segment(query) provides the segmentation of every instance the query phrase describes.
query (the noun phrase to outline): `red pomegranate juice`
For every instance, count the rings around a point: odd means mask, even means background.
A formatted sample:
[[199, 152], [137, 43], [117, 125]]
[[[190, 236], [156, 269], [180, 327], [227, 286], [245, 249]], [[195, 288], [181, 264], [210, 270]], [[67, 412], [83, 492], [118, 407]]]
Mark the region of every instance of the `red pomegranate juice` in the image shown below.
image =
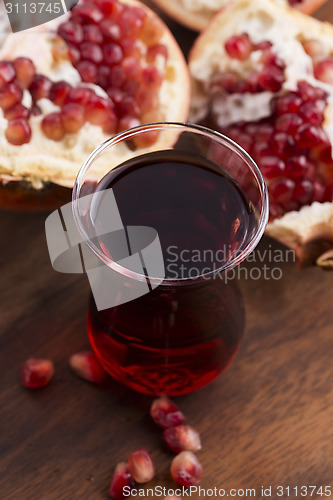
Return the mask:
[[244, 310], [242, 297], [234, 281], [228, 281], [222, 273], [215, 272], [241, 250], [255, 226], [255, 219], [244, 194], [233, 180], [217, 165], [198, 156], [184, 156], [174, 151], [163, 151], [142, 156], [121, 165], [107, 174], [98, 186], [98, 191], [112, 187], [124, 226], [151, 226], [158, 232], [164, 258], [165, 278], [162, 284], [147, 294], [130, 302], [109, 309], [98, 311], [92, 298], [88, 315], [88, 332], [91, 343], [101, 363], [113, 377], [138, 391], [152, 395], [165, 394], [172, 396], [183, 394], [199, 389], [217, 377], [229, 364], [238, 350], [243, 333], [244, 323]]

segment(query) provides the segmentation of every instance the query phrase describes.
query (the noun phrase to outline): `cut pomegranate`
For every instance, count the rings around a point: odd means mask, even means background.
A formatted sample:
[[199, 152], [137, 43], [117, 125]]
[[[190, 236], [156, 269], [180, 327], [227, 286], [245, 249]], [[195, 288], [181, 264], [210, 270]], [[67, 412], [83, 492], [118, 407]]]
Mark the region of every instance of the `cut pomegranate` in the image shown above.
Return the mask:
[[13, 65], [11, 62], [1, 61], [0, 64], [0, 90], [4, 87], [9, 83], [13, 81], [16, 76], [16, 73]]
[[153, 419], [160, 427], [164, 429], [178, 425], [183, 424], [186, 419], [183, 413], [179, 409], [175, 403], [166, 397], [160, 397], [154, 401], [151, 407], [150, 414]]
[[62, 107], [64, 103], [72, 88], [72, 86], [67, 82], [62, 80], [52, 84], [52, 86], [50, 90], [49, 97], [52, 102], [58, 106]]
[[130, 472], [134, 480], [138, 483], [144, 483], [148, 482], [154, 478], [155, 472], [155, 468], [151, 457], [148, 451], [142, 448], [131, 453], [128, 460], [128, 464]]
[[226, 52], [228, 53], [229, 57], [236, 59], [243, 60], [247, 59], [251, 53], [253, 49], [252, 43], [248, 34], [245, 33], [240, 35], [235, 35], [229, 38], [225, 45]]
[[71, 356], [69, 360], [69, 365], [73, 372], [79, 377], [91, 382], [96, 383], [103, 382], [106, 378], [106, 372], [99, 363], [96, 357], [92, 352], [88, 351], [82, 351]]
[[117, 126], [117, 118], [112, 108], [111, 102], [106, 99], [102, 97], [97, 96], [93, 96], [89, 101], [86, 107], [86, 117], [87, 121], [94, 125], [99, 125], [106, 131], [110, 132], [116, 130]]
[[48, 359], [44, 359], [30, 358], [23, 364], [21, 372], [21, 381], [24, 387], [31, 389], [35, 389], [45, 387], [50, 381], [54, 373], [54, 367], [52, 361]]
[[20, 102], [23, 96], [23, 92], [19, 85], [13, 82], [11, 82], [0, 90], [0, 107], [4, 110], [6, 110], [12, 107]]
[[46, 137], [52, 140], [57, 141], [62, 140], [65, 135], [65, 131], [63, 127], [60, 113], [51, 113], [44, 117], [42, 121], [41, 126], [42, 130]]
[[201, 442], [199, 433], [192, 427], [188, 425], [177, 425], [179, 426], [172, 427], [165, 429], [163, 435], [164, 439], [168, 445], [174, 452], [178, 453], [182, 451], [190, 451], [195, 452], [201, 449]]
[[22, 145], [29, 142], [31, 138], [31, 129], [26, 119], [22, 118], [17, 118], [9, 121], [5, 134], [7, 141], [12, 144], [18, 146]]
[[22, 89], [26, 89], [30, 86], [36, 74], [36, 69], [34, 64], [31, 59], [24, 57], [17, 57], [13, 62], [14, 67], [16, 72], [16, 78]]
[[37, 74], [34, 78], [29, 88], [32, 97], [35, 102], [43, 98], [48, 98], [50, 90], [51, 90], [52, 84], [51, 80], [45, 76], [41, 74]]
[[64, 105], [61, 112], [61, 121], [65, 132], [70, 133], [77, 133], [81, 129], [85, 122], [85, 111], [83, 107], [77, 104], [73, 103], [69, 103]]
[[194, 453], [190, 451], [183, 451], [173, 459], [171, 466], [171, 474], [174, 480], [179, 484], [186, 487], [194, 486], [198, 485], [201, 479], [203, 470], [201, 465], [198, 459]]
[[130, 491], [134, 488], [135, 484], [129, 470], [128, 464], [124, 462], [120, 462], [116, 467], [113, 477], [110, 484], [109, 490], [109, 494], [112, 499], [117, 500], [122, 500], [130, 496]]

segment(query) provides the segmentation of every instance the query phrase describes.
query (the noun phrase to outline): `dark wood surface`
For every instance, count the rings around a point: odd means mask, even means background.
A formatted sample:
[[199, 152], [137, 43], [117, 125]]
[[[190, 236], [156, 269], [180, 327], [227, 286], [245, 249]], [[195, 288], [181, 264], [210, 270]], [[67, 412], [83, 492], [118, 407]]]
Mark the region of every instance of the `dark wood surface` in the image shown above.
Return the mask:
[[[85, 328], [85, 317], [89, 288], [84, 277], [57, 274], [51, 267], [47, 252], [44, 231], [44, 215], [19, 214], [2, 211], [0, 215], [0, 277], [0, 500], [106, 500], [109, 481], [115, 464], [136, 448], [144, 446], [150, 450], [156, 462], [158, 474], [152, 485], [175, 486], [168, 474], [171, 457], [161, 446], [161, 432], [151, 423], [148, 413], [151, 399], [131, 392], [111, 380], [102, 386], [93, 386], [75, 377], [68, 368], [67, 361], [71, 354], [88, 346]], [[246, 335], [239, 354], [230, 368], [221, 378], [200, 392], [177, 399], [187, 418], [201, 433], [204, 449], [198, 454], [205, 470], [201, 485], [205, 488], [256, 488], [256, 498], [261, 498], [261, 486], [333, 485], [332, 449], [333, 445], [333, 320], [332, 297], [333, 274], [314, 268], [298, 271], [291, 259], [282, 265], [283, 275], [280, 280], [241, 280], [247, 309], [247, 324]], [[20, 384], [19, 373], [22, 362], [30, 356], [53, 358], [57, 374], [48, 388], [34, 392], [23, 389]], [[188, 47], [193, 39], [193, 34], [170, 23]], [[321, 19], [333, 19], [333, 0], [318, 12]], [[262, 251], [284, 249], [265, 237], [258, 248]], [[264, 263], [271, 269], [275, 266], [266, 259]], [[278, 498], [273, 488], [272, 498]], [[324, 498], [316, 494], [312, 498]]]

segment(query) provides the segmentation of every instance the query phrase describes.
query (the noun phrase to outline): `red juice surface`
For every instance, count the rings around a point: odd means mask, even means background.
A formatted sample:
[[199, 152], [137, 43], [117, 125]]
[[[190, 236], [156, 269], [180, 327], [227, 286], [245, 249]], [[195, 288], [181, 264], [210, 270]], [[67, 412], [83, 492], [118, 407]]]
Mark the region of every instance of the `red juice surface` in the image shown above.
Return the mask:
[[[98, 185], [97, 190], [112, 188], [124, 226], [150, 226], [158, 232], [164, 258], [165, 281], [148, 294], [132, 301], [109, 309], [98, 311], [92, 299], [88, 315], [88, 330], [91, 343], [101, 363], [113, 377], [139, 391], [149, 394], [167, 394], [172, 396], [187, 393], [202, 387], [211, 381], [228, 366], [239, 348], [244, 326], [244, 311], [242, 298], [234, 282], [225, 282], [223, 274], [211, 274], [222, 267], [243, 247], [255, 226], [255, 220], [244, 195], [234, 181], [219, 166], [196, 155], [186, 156], [174, 151], [163, 151], [142, 156], [121, 165], [107, 174]], [[107, 242], [101, 236], [99, 245], [107, 251]], [[205, 279], [194, 279], [202, 274], [206, 274]]]

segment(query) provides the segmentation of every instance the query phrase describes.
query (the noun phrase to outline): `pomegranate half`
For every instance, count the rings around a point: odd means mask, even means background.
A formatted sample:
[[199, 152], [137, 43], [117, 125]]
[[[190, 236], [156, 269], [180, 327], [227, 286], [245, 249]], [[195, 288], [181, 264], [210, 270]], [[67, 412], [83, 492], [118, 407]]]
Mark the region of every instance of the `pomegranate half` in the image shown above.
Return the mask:
[[[196, 31], [200, 31], [204, 29], [215, 14], [220, 10], [227, 6], [228, 2], [233, 0], [153, 0], [157, 5], [171, 17], [178, 21], [180, 23]], [[276, 0], [277, 3], [288, 5], [293, 8], [300, 10], [305, 13], [310, 14], [319, 8], [327, 0]]]
[[323, 23], [273, 0], [235, 0], [215, 16], [204, 32], [199, 36], [192, 49], [189, 59], [189, 65], [193, 86], [191, 120], [207, 124], [230, 137], [238, 143], [255, 159], [267, 182], [270, 199], [270, 221], [267, 228], [267, 233], [295, 250], [301, 264], [318, 263], [326, 268], [332, 266], [333, 230], [333, 160], [332, 156], [333, 128], [333, 26]]
[[[188, 114], [190, 95], [190, 79], [185, 59], [175, 39], [167, 27], [153, 11], [137, 0], [80, 0], [77, 6], [68, 14], [37, 28], [5, 36], [0, 46], [0, 126], [2, 130], [0, 145], [0, 206], [31, 210], [58, 206], [70, 198], [70, 190], [80, 167], [91, 152], [101, 143], [116, 133], [140, 124], [162, 121], [186, 121]], [[134, 145], [144, 151], [162, 140], [155, 134], [147, 135], [146, 143]]]

